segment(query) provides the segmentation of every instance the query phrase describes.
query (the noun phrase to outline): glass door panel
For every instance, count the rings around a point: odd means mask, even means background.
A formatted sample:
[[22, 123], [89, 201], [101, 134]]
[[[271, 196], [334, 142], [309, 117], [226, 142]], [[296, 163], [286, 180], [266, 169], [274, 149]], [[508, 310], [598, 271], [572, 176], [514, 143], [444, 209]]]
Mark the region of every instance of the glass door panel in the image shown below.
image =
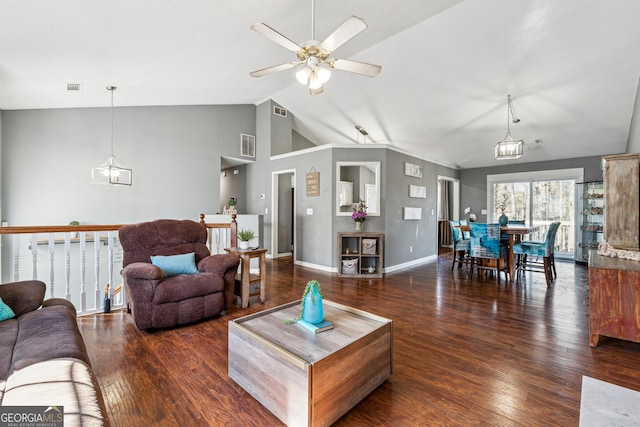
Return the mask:
[[501, 213], [497, 206], [496, 201], [503, 200], [506, 194], [509, 201], [506, 205], [505, 214], [511, 220], [525, 220], [526, 224], [541, 227], [537, 232], [525, 237], [525, 240], [544, 241], [550, 222], [561, 221], [555, 240], [556, 256], [569, 258], [573, 257], [575, 242], [575, 179], [561, 179], [559, 180], [545, 180], [514, 182], [494, 182], [491, 203], [492, 220], [496, 223]]
[[555, 238], [555, 250], [558, 257], [569, 258], [573, 256], [575, 243], [575, 222], [574, 218], [575, 206], [575, 180], [546, 180], [532, 182], [532, 225], [541, 227], [532, 240], [543, 241], [545, 237], [550, 223], [558, 221], [561, 223]]
[[493, 220], [496, 222], [502, 213], [496, 205], [496, 201], [501, 200], [506, 196], [509, 201], [506, 205], [505, 214], [510, 220], [524, 220], [529, 224], [530, 204], [530, 182], [510, 182], [508, 183], [500, 183], [494, 184], [493, 197]]

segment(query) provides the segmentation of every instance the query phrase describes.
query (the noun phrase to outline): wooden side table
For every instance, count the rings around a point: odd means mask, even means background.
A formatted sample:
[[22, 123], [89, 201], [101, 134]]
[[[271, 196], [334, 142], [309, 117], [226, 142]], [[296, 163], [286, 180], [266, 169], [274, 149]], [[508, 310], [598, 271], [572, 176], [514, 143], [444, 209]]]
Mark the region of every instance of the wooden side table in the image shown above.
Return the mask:
[[[266, 249], [253, 249], [225, 248], [225, 252], [234, 254], [240, 257], [241, 261], [240, 266], [240, 288], [241, 308], [247, 308], [249, 304], [249, 300], [250, 296], [259, 295], [261, 303], [265, 301], [266, 267]], [[259, 271], [258, 275], [250, 275], [250, 258], [259, 258]], [[250, 285], [255, 283], [260, 283], [260, 288], [259, 293], [250, 294]]]

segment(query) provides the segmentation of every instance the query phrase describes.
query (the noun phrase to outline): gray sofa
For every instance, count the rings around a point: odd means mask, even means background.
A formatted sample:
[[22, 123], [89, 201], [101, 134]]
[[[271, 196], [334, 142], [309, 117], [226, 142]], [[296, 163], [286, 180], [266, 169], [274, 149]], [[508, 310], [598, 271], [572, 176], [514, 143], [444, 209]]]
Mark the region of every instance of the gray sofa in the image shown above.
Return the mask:
[[32, 280], [0, 285], [0, 298], [15, 313], [15, 317], [0, 322], [0, 406], [63, 406], [64, 426], [109, 426], [103, 398], [91, 367], [87, 351], [76, 321], [76, 310], [72, 303], [64, 299], [55, 298], [44, 300], [46, 286], [42, 281]]

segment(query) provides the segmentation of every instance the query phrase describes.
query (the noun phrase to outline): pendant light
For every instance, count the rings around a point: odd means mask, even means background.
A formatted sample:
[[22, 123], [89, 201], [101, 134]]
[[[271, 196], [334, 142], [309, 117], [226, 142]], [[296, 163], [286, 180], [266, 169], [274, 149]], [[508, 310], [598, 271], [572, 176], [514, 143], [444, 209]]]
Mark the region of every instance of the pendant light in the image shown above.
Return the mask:
[[505, 137], [502, 141], [499, 141], [495, 147], [495, 159], [498, 160], [517, 159], [523, 155], [523, 140], [516, 140], [511, 136], [510, 129], [510, 123], [513, 119], [514, 124], [520, 122], [520, 119], [516, 118], [513, 114], [510, 95], [508, 95], [507, 128], [507, 133]]
[[123, 167], [117, 162], [114, 153], [114, 106], [113, 95], [116, 88], [115, 86], [107, 86], [107, 90], [109, 90], [111, 94], [111, 137], [110, 154], [106, 162], [98, 166], [92, 168], [92, 184], [103, 184], [117, 186], [132, 186], [132, 170]]

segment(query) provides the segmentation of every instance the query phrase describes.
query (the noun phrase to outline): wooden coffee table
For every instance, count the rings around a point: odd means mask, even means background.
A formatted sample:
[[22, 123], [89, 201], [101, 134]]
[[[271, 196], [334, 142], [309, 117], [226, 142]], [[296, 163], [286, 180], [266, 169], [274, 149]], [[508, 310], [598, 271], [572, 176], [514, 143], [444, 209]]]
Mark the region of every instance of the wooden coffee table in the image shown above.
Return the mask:
[[285, 325], [282, 320], [295, 318], [300, 312], [300, 300], [230, 321], [228, 325], [228, 375], [288, 426], [328, 426], [332, 424], [385, 381], [392, 373], [392, 321], [367, 312], [324, 300], [325, 319], [334, 322], [334, 329], [316, 334], [297, 324]]

